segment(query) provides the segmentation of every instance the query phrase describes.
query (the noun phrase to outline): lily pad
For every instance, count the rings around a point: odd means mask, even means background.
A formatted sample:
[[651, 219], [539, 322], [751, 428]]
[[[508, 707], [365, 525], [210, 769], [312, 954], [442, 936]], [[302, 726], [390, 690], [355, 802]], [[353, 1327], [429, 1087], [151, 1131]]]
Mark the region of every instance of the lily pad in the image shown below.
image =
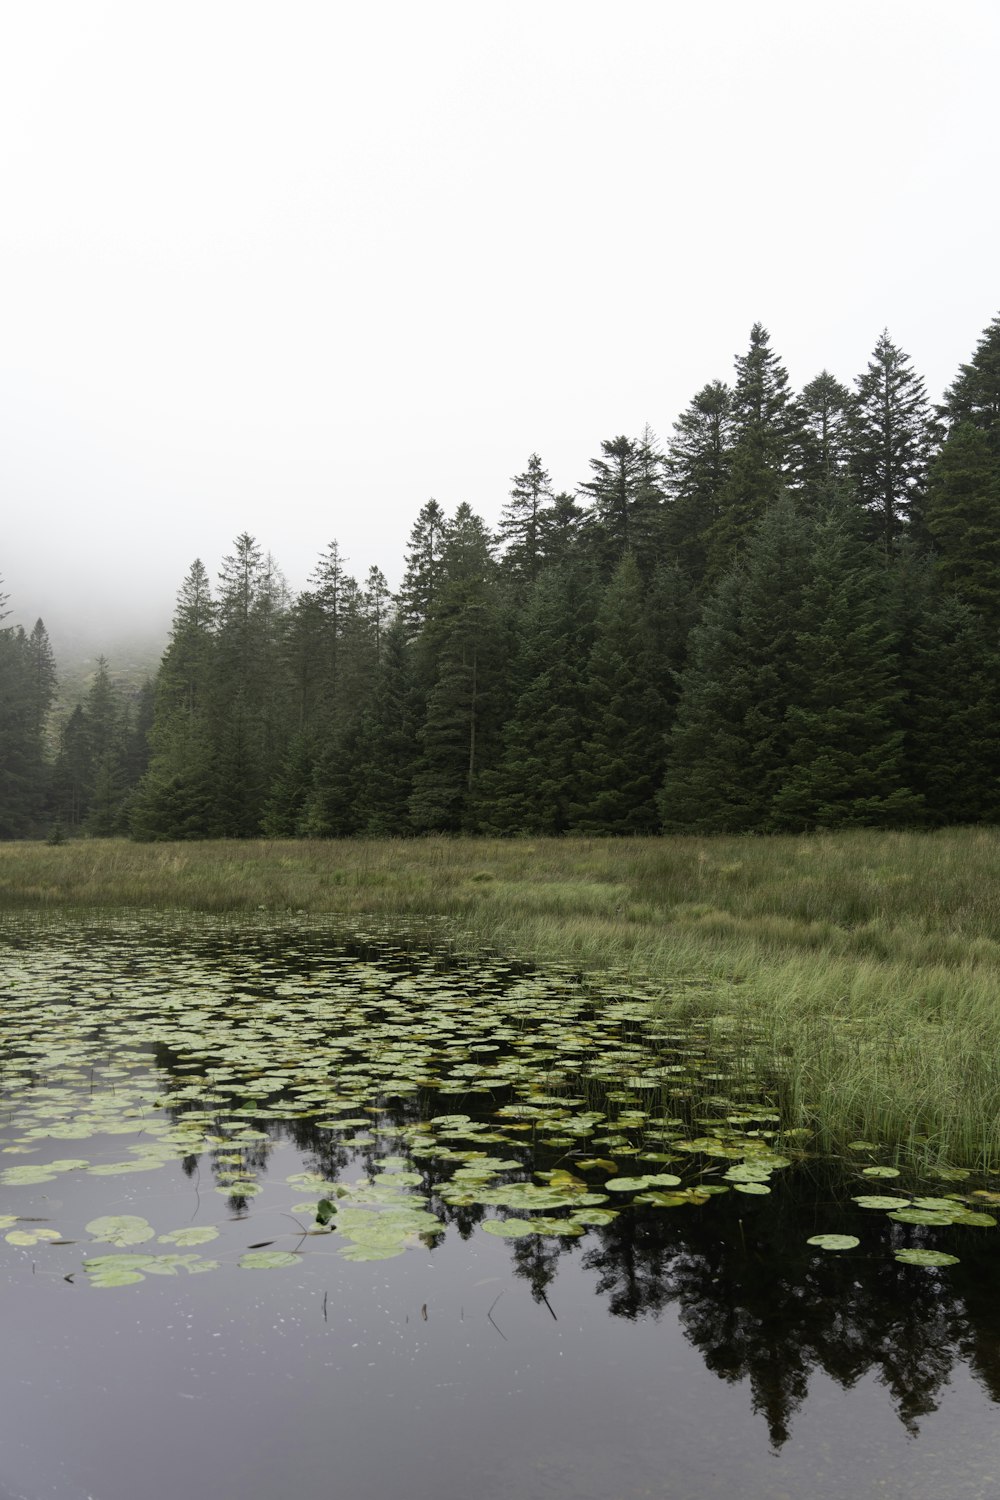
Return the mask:
[[238, 1267], [242, 1269], [272, 1269], [291, 1265], [299, 1263], [300, 1257], [292, 1252], [284, 1251], [260, 1251], [245, 1253], [238, 1261]]
[[839, 1251], [856, 1248], [861, 1242], [857, 1237], [850, 1235], [829, 1233], [812, 1236], [807, 1240], [807, 1244], [826, 1250]]
[[904, 1264], [928, 1267], [940, 1267], [953, 1265], [959, 1263], [959, 1257], [944, 1252], [927, 1249], [914, 1248], [896, 1250], [893, 1254], [896, 1261]]
[[497, 1237], [513, 1239], [520, 1238], [536, 1233], [533, 1223], [528, 1220], [517, 1218], [509, 1218], [504, 1220], [496, 1219], [485, 1220], [481, 1225], [483, 1231]]
[[123, 1246], [141, 1243], [154, 1237], [155, 1231], [145, 1218], [132, 1215], [101, 1216], [87, 1223], [85, 1229], [96, 1240]]

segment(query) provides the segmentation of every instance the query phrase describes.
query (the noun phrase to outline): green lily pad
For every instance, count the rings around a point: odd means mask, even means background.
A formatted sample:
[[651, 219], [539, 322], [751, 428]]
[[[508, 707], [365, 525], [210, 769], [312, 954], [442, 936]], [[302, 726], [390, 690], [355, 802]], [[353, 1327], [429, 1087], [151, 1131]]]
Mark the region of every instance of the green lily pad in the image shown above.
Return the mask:
[[888, 1214], [889, 1218], [897, 1222], [916, 1225], [933, 1226], [944, 1226], [953, 1223], [952, 1217], [949, 1213], [930, 1210], [925, 1210], [913, 1208], [905, 1208]]
[[943, 1252], [920, 1248], [916, 1249], [902, 1249], [894, 1251], [894, 1258], [899, 1262], [904, 1264], [931, 1267], [940, 1267], [953, 1265], [959, 1263], [959, 1257]]
[[96, 1240], [123, 1246], [141, 1243], [153, 1238], [155, 1231], [145, 1218], [133, 1215], [102, 1216], [89, 1222], [85, 1226], [87, 1232]]
[[862, 1175], [872, 1178], [887, 1179], [900, 1177], [900, 1173], [899, 1169], [887, 1166], [871, 1166], [862, 1169]]
[[856, 1236], [840, 1234], [819, 1234], [808, 1239], [807, 1244], [826, 1250], [839, 1251], [856, 1248], [861, 1242]]
[[242, 1269], [272, 1269], [291, 1265], [299, 1263], [300, 1257], [292, 1252], [284, 1251], [260, 1251], [244, 1253], [238, 1261], [238, 1267]]
[[873, 1195], [854, 1196], [853, 1201], [861, 1207], [868, 1209], [879, 1209], [888, 1210], [905, 1208], [911, 1206], [908, 1199]]
[[532, 1221], [517, 1218], [502, 1219], [489, 1219], [482, 1222], [481, 1227], [483, 1231], [497, 1237], [514, 1239], [524, 1237], [536, 1233]]
[[181, 1229], [168, 1232], [157, 1237], [160, 1243], [172, 1243], [181, 1246], [190, 1246], [209, 1242], [219, 1237], [219, 1230], [209, 1226], [190, 1226]]

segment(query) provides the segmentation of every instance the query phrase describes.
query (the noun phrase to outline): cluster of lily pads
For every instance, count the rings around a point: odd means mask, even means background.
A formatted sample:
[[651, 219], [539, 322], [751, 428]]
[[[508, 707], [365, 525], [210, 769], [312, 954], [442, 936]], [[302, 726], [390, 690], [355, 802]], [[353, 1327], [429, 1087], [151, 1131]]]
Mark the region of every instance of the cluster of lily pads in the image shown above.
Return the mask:
[[[443, 963], [440, 953], [391, 949], [359, 954], [316, 930], [208, 932], [201, 941], [125, 924], [67, 945], [55, 927], [46, 940], [5, 951], [1, 965], [5, 1023], [0, 1064], [0, 1187], [29, 1189], [71, 1175], [115, 1179], [207, 1158], [217, 1191], [238, 1214], [264, 1190], [262, 1178], [276, 1143], [292, 1138], [307, 1155], [306, 1170], [288, 1176], [300, 1236], [292, 1250], [252, 1245], [234, 1263], [243, 1270], [296, 1265], [306, 1236], [333, 1235], [347, 1261], [383, 1260], [441, 1235], [448, 1211], [474, 1210], [485, 1233], [511, 1239], [534, 1235], [576, 1238], [608, 1224], [623, 1210], [693, 1209], [726, 1192], [761, 1198], [805, 1150], [804, 1132], [784, 1131], [736, 1043], [710, 1024], [665, 1020], [659, 996], [619, 982], [598, 1000], [567, 971], [532, 974], [498, 962]], [[83, 1269], [94, 1287], [126, 1286], [152, 1275], [196, 1274], [231, 1264], [189, 1250], [218, 1236], [212, 1225], [160, 1233], [139, 1216], [103, 1215], [85, 1225], [94, 1243], [111, 1243], [119, 1253], [88, 1256]], [[993, 1226], [982, 1199], [1000, 1200], [981, 1189], [932, 1198], [858, 1196], [855, 1203], [904, 1224]], [[7, 1243], [24, 1248], [68, 1243], [54, 1228], [11, 1214], [0, 1221]], [[931, 1249], [897, 1249], [900, 1262], [943, 1266], [956, 1259]], [[809, 1240], [821, 1249], [852, 1249], [855, 1236], [822, 1235]], [[340, 1174], [361, 1158], [367, 1173], [349, 1184]], [[863, 1170], [870, 1177], [899, 1175], [875, 1163]], [[169, 1251], [136, 1250], [155, 1239]]]

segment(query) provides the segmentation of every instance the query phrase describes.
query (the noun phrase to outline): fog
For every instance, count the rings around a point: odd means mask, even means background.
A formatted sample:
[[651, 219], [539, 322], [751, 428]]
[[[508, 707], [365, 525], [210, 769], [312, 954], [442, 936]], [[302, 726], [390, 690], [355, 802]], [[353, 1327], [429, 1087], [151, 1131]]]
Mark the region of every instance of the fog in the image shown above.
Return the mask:
[[665, 442], [673, 421], [706, 379], [727, 377], [759, 318], [798, 387], [824, 367], [851, 383], [886, 325], [937, 400], [999, 306], [996, 83], [1000, 13], [992, 0], [936, 2], [721, 0], [697, 7], [652, 0], [386, 4], [56, 2], [4, 7], [0, 21], [0, 572], [16, 620], [44, 617], [61, 648], [163, 633], [183, 574], [198, 555], [213, 574], [243, 529], [272, 551], [295, 590], [334, 536], [360, 578], [374, 562], [398, 584], [409, 526], [431, 494], [449, 510], [464, 499], [494, 524], [514, 475], [537, 449], [559, 488], [575, 489], [604, 438], [652, 426]]

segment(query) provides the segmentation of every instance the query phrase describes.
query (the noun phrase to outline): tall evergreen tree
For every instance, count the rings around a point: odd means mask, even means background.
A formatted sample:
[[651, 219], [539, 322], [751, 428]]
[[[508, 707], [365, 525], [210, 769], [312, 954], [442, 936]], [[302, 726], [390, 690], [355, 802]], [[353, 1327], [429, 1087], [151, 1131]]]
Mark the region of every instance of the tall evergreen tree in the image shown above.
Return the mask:
[[418, 633], [429, 616], [435, 603], [443, 574], [443, 556], [448, 530], [445, 512], [433, 497], [420, 510], [410, 533], [404, 575], [399, 595], [399, 610], [411, 637]]
[[923, 510], [926, 489], [927, 467], [936, 439], [936, 430], [922, 379], [912, 370], [910, 357], [898, 348], [884, 329], [865, 372], [856, 379], [857, 390], [850, 417], [851, 447], [851, 472], [859, 501], [869, 520], [868, 534], [887, 551], [895, 547], [905, 529], [922, 540]]
[[592, 479], [580, 485], [580, 493], [591, 498], [593, 508], [587, 519], [591, 545], [599, 565], [609, 577], [627, 550], [631, 550], [650, 566], [654, 565], [659, 542], [663, 496], [663, 458], [656, 445], [655, 436], [647, 429], [642, 438], [637, 440], [621, 436], [601, 442], [602, 456], [591, 460]]
[[587, 726], [586, 673], [593, 633], [597, 582], [592, 566], [578, 559], [569, 558], [541, 572], [517, 622], [517, 647], [513, 670], [514, 703], [503, 729], [503, 757], [488, 784], [488, 824], [499, 832], [557, 836], [569, 831], [572, 805], [579, 800], [578, 754]]
[[967, 421], [989, 435], [991, 453], [1000, 458], [1000, 313], [984, 331], [970, 362], [961, 366], [959, 374], [946, 393], [944, 405], [939, 412], [951, 428]]
[[772, 803], [772, 825], [801, 831], [813, 827], [866, 826], [912, 822], [921, 815], [921, 801], [906, 783], [902, 731], [899, 726], [900, 682], [884, 569], [877, 566], [850, 513], [842, 505], [831, 507], [817, 525], [803, 593], [791, 664], [793, 673], [787, 719], [789, 742], [788, 764]]
[[532, 453], [523, 472], [513, 477], [509, 498], [502, 510], [498, 536], [505, 553], [504, 564], [506, 572], [530, 584], [537, 576], [543, 562], [543, 541], [548, 511], [553, 499], [550, 476], [537, 453]]
[[759, 322], [752, 327], [747, 354], [737, 357], [732, 400], [732, 447], [726, 482], [720, 497], [717, 519], [710, 535], [709, 562], [713, 574], [733, 564], [753, 528], [784, 491], [797, 483], [802, 466], [803, 414], [790, 389], [787, 372], [771, 347], [769, 333]]
[[849, 472], [850, 458], [850, 418], [852, 399], [850, 391], [825, 369], [802, 389], [800, 401], [804, 420], [802, 486], [805, 500], [812, 505], [827, 504], [842, 491]]
[[696, 393], [687, 409], [675, 423], [666, 461], [666, 486], [669, 502], [666, 518], [666, 541], [690, 579], [698, 585], [705, 575], [710, 544], [720, 517], [721, 498], [729, 475], [732, 444], [732, 394], [728, 386], [713, 380]]
[[681, 678], [681, 693], [668, 750], [668, 764], [659, 806], [666, 829], [726, 832], [765, 830], [771, 825], [773, 801], [787, 773], [790, 750], [788, 710], [794, 699], [794, 652], [811, 543], [811, 527], [787, 495], [773, 505], [748, 540], [743, 567], [725, 575], [706, 604], [703, 618], [692, 633], [689, 660]]
[[634, 557], [626, 553], [605, 591], [596, 622], [594, 645], [588, 663], [585, 688], [589, 729], [578, 757], [578, 800], [573, 809], [573, 825], [578, 831], [594, 834], [652, 833], [660, 823], [656, 802], [664, 767], [664, 706], [655, 686], [653, 639], [646, 617], [643, 584]]
[[930, 468], [926, 526], [938, 554], [942, 575], [987, 621], [992, 629], [1000, 635], [1000, 450], [991, 448], [991, 432], [967, 419], [953, 426]]
[[409, 809], [416, 830], [455, 832], [475, 827], [478, 779], [496, 756], [503, 705], [503, 640], [490, 535], [482, 522], [464, 502], [456, 511], [442, 557], [442, 580], [421, 638], [420, 650], [429, 684], [426, 715], [421, 731], [422, 753], [415, 769]]

